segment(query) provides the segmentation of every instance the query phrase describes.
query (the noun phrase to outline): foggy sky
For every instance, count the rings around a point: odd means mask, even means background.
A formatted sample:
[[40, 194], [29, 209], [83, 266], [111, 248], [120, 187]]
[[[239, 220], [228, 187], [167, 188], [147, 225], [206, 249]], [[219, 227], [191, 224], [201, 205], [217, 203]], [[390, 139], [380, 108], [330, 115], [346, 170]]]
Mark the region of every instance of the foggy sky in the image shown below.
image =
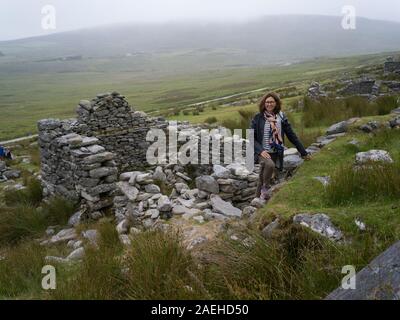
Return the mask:
[[[400, 0], [331, 0], [327, 1], [317, 0], [0, 0], [0, 41], [78, 29], [100, 25], [128, 22], [149, 22], [192, 21], [211, 22], [239, 21], [248, 20], [266, 15], [285, 14], [319, 14], [340, 16], [343, 5], [353, 5], [356, 9], [357, 16], [383, 20], [400, 21]], [[42, 15], [41, 10], [44, 5], [53, 5], [57, 11], [57, 30], [42, 30], [41, 25]]]

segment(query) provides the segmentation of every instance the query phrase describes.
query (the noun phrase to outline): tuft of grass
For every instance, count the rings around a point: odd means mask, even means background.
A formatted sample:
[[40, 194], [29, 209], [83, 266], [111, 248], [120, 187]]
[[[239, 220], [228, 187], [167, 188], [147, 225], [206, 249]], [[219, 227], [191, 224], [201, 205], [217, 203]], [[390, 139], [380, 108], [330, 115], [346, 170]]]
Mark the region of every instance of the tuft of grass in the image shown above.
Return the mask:
[[45, 231], [47, 224], [46, 216], [42, 210], [33, 207], [29, 205], [21, 205], [16, 207], [0, 207], [0, 244], [15, 244], [22, 240], [36, 237], [41, 235]]
[[398, 98], [393, 96], [389, 97], [380, 97], [374, 102], [368, 102], [364, 97], [354, 96], [339, 100], [331, 98], [323, 98], [318, 101], [305, 97], [304, 101], [303, 118], [304, 125], [306, 128], [320, 126], [328, 126], [336, 122], [342, 121], [354, 117], [358, 117], [378, 115], [384, 115], [390, 113], [396, 106], [397, 104], [396, 99]]
[[44, 265], [45, 249], [38, 244], [30, 242], [31, 243], [22, 243], [16, 247], [6, 248], [0, 251], [0, 256], [4, 257], [0, 261], [0, 299], [24, 298], [29, 299], [39, 296], [42, 290], [41, 286], [41, 282], [43, 275], [41, 271]]
[[327, 203], [331, 205], [340, 205], [349, 204], [357, 202], [369, 202], [391, 200], [395, 200], [400, 198], [400, 167], [398, 164], [386, 163], [369, 163], [355, 170], [352, 165], [343, 165], [336, 170], [333, 175], [330, 184], [326, 187], [325, 195]]
[[209, 270], [207, 275], [206, 286], [213, 296], [219, 299], [322, 299], [339, 286], [342, 278], [341, 270], [344, 265], [355, 265], [357, 272], [362, 268], [375, 256], [391, 244], [392, 239], [384, 243], [377, 243], [373, 233], [368, 232], [358, 235], [354, 244], [340, 244], [329, 241], [303, 226], [295, 225], [287, 220], [281, 226], [272, 239], [266, 240], [253, 230], [241, 236], [251, 240], [247, 241], [233, 241], [229, 239], [225, 239], [214, 246], [208, 258]]
[[246, 130], [250, 128], [250, 124], [252, 119], [254, 116], [254, 112], [250, 110], [239, 110], [238, 113], [239, 117], [235, 117], [223, 120], [221, 124], [224, 127], [231, 130], [232, 134], [233, 133], [235, 129], [241, 129], [242, 131], [242, 137], [245, 138], [246, 136]]
[[48, 203], [44, 203], [42, 207], [35, 207], [28, 203], [23, 202], [12, 207], [0, 207], [0, 244], [15, 244], [26, 239], [30, 239], [41, 236], [48, 226], [53, 225], [65, 225], [70, 217], [75, 211], [75, 206], [68, 201], [58, 198], [52, 198]]
[[99, 234], [98, 248], [87, 246], [85, 250], [85, 256], [81, 264], [70, 267], [60, 266], [62, 275], [58, 277], [57, 289], [49, 293], [48, 299], [65, 300], [84, 300], [88, 299], [93, 300], [100, 300], [121, 299], [125, 297], [125, 279], [120, 255], [122, 247], [113, 223], [109, 221], [101, 221], [98, 228]]
[[203, 280], [194, 259], [188, 251], [184, 248], [180, 234], [175, 232], [152, 231], [139, 234], [134, 237], [126, 259], [127, 273], [127, 287], [126, 289], [127, 297], [131, 299], [169, 300], [182, 299], [199, 299], [210, 298], [203, 286]]
[[217, 122], [218, 121], [216, 117], [214, 115], [213, 117], [209, 117], [204, 120], [205, 123], [212, 124]]
[[21, 205], [36, 206], [40, 204], [43, 198], [42, 187], [40, 183], [37, 179], [32, 178], [26, 181], [26, 189], [20, 190], [9, 190], [4, 193], [4, 200], [6, 205], [9, 206]]
[[48, 202], [43, 205], [43, 210], [49, 225], [66, 225], [70, 217], [75, 213], [76, 209], [76, 205], [72, 202], [66, 199], [59, 197], [53, 197]]

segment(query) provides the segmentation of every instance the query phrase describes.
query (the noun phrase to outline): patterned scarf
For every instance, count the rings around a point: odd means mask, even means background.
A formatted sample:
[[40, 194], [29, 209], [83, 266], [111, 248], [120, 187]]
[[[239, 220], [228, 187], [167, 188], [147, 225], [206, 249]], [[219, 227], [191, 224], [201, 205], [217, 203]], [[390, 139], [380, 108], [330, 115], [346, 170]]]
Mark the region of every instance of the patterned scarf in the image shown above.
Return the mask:
[[273, 144], [281, 145], [283, 144], [283, 140], [279, 131], [277, 127], [277, 118], [276, 114], [271, 114], [266, 111], [265, 110], [264, 115], [265, 120], [269, 122], [271, 127], [272, 132], [271, 139], [270, 143]]

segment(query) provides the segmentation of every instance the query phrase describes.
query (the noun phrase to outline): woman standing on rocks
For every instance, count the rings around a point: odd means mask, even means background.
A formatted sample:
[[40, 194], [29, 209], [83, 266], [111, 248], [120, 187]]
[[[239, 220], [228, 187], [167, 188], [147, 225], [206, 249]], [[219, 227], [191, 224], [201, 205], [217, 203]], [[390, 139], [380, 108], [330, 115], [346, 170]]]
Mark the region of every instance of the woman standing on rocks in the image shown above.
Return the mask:
[[256, 114], [251, 123], [251, 129], [254, 129], [254, 141], [255, 161], [260, 163], [260, 173], [258, 185], [256, 193], [256, 197], [264, 199], [268, 199], [268, 189], [271, 184], [271, 179], [276, 166], [281, 171], [283, 168], [284, 142], [284, 135], [286, 135], [290, 142], [297, 148], [303, 159], [309, 159], [309, 155], [293, 130], [286, 116], [281, 110], [281, 101], [278, 94], [272, 92], [265, 95], [261, 100], [259, 106], [259, 113]]

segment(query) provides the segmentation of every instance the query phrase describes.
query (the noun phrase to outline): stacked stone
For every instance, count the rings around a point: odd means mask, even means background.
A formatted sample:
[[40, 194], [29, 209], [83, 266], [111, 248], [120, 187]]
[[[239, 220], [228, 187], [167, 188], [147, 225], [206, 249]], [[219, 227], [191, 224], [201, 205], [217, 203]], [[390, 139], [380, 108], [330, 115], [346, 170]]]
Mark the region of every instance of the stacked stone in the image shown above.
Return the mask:
[[[248, 206], [255, 196], [259, 167], [256, 172], [249, 172], [244, 166], [237, 164], [232, 164], [226, 167], [214, 164], [214, 173], [210, 175], [200, 175], [195, 180], [196, 188], [191, 189], [189, 185], [192, 181], [181, 165], [174, 165], [160, 166], [155, 169], [144, 172], [138, 171], [121, 173], [114, 202], [115, 215], [118, 224], [117, 229], [120, 234], [126, 233], [133, 227], [139, 227], [150, 228], [155, 226], [160, 219], [167, 219], [173, 216], [182, 216], [187, 219], [192, 218], [201, 221], [217, 217], [221, 219], [229, 217], [241, 217], [242, 212], [241, 208]], [[207, 172], [209, 167], [198, 166], [197, 171], [202, 172]], [[165, 188], [161, 190], [159, 186], [160, 181]], [[164, 193], [168, 190], [168, 194]]]
[[6, 162], [0, 160], [0, 183], [12, 179], [16, 179], [20, 177], [21, 172], [18, 170], [14, 170], [6, 166]]
[[74, 164], [71, 160], [70, 150], [66, 145], [65, 148], [59, 144], [57, 139], [64, 135], [70, 133], [62, 121], [55, 119], [46, 119], [38, 122], [38, 143], [40, 151], [41, 167], [41, 179], [43, 187], [44, 195], [48, 196], [56, 194], [71, 200], [77, 201], [79, 196], [75, 188], [75, 182], [71, 173], [73, 172]]
[[383, 81], [382, 83], [386, 85], [391, 92], [400, 92], [400, 82], [398, 81]]
[[310, 86], [307, 93], [307, 96], [313, 99], [317, 99], [323, 97], [327, 97], [327, 95], [321, 88], [320, 84], [317, 82], [313, 82]]
[[[218, 165], [214, 165], [214, 171], [211, 177], [203, 176], [196, 179], [196, 186], [202, 192], [198, 195], [205, 199], [208, 199], [212, 193], [217, 193], [223, 200], [231, 202], [238, 207], [242, 207], [249, 204], [255, 196], [257, 184], [259, 178], [257, 172], [250, 172], [242, 165], [234, 163], [225, 167]], [[218, 186], [214, 190], [210, 186], [210, 181], [206, 182], [211, 178], [215, 180]], [[218, 190], [218, 192], [214, 191]]]
[[379, 91], [379, 87], [375, 80], [373, 79], [363, 79], [352, 82], [353, 81], [348, 84], [345, 88], [342, 89], [337, 92], [343, 95], [366, 95], [375, 94]]
[[384, 65], [384, 72], [385, 74], [394, 73], [399, 73], [400, 71], [400, 61], [396, 61], [392, 58], [394, 57], [389, 57], [391, 58], [388, 58]]
[[69, 132], [71, 129], [70, 123], [52, 119], [39, 121], [39, 136], [38, 141], [40, 149], [41, 161], [41, 180], [44, 187], [44, 192], [45, 196], [58, 195], [77, 202], [81, 198], [85, 199], [81, 204], [85, 206], [91, 213], [111, 205], [112, 203], [110, 196], [116, 187], [115, 183], [118, 178], [118, 169], [114, 160], [115, 154], [106, 151], [104, 147], [100, 146], [98, 138], [81, 136], [73, 132]]
[[[177, 123], [177, 132], [178, 136], [181, 135], [186, 137], [186, 139], [177, 142], [178, 156], [180, 151], [184, 153], [188, 150], [184, 149], [181, 149], [184, 145], [190, 141], [197, 141], [198, 145], [193, 159], [196, 159], [197, 164], [224, 164], [225, 162], [229, 163], [234, 162], [236, 149], [241, 149], [241, 154], [244, 160], [246, 156], [246, 146], [247, 140], [240, 137], [241, 136], [234, 135], [234, 132], [229, 132], [227, 128], [222, 127], [214, 128], [205, 135], [208, 140], [208, 154], [202, 152], [201, 146], [202, 130], [208, 130], [207, 126], [191, 126], [186, 123]], [[231, 157], [225, 159], [226, 150], [231, 150]], [[217, 147], [214, 151], [213, 144]]]
[[115, 160], [119, 166], [123, 168], [130, 167], [139, 167], [146, 163], [146, 151], [151, 142], [146, 142], [146, 136], [149, 129], [154, 128], [165, 129], [168, 124], [164, 119], [148, 117], [145, 113], [132, 110], [125, 97], [116, 92], [100, 94], [94, 99], [90, 101], [82, 100], [77, 107], [78, 121], [75, 131], [80, 134], [88, 136], [95, 136], [100, 140], [101, 144], [107, 151], [116, 153], [118, 156]]

